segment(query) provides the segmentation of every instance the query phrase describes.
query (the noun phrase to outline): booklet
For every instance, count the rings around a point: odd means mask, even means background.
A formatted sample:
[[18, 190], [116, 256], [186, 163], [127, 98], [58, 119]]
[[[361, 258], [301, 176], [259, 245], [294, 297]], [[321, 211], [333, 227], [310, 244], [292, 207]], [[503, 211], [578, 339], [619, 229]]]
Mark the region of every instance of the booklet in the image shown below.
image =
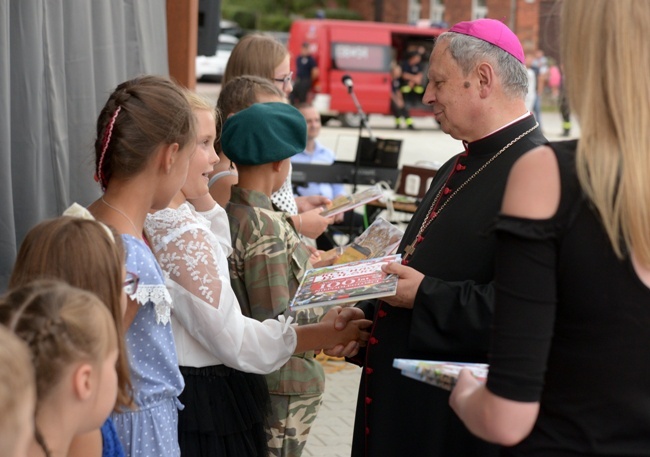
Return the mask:
[[393, 253], [399, 245], [404, 232], [396, 226], [382, 218], [378, 217], [368, 228], [351, 243], [345, 247], [333, 264], [341, 264], [364, 259], [382, 257]]
[[377, 200], [383, 196], [383, 190], [378, 184], [367, 189], [348, 196], [340, 196], [335, 198], [327, 209], [321, 213], [321, 216], [326, 217], [330, 217], [335, 215], [355, 208], [371, 201]]
[[489, 367], [487, 364], [440, 361], [432, 361], [412, 359], [404, 359], [396, 358], [393, 363], [393, 367], [401, 370], [402, 375], [451, 391], [456, 383], [460, 370], [464, 368], [468, 368], [476, 378], [482, 382], [486, 381]]
[[367, 299], [389, 296], [396, 294], [398, 278], [396, 275], [388, 275], [381, 270], [382, 265], [401, 261], [401, 255], [391, 255], [379, 258], [363, 260], [355, 262], [312, 269], [308, 270], [305, 274], [290, 305], [292, 310], [296, 310], [318, 306], [325, 306], [355, 302]]

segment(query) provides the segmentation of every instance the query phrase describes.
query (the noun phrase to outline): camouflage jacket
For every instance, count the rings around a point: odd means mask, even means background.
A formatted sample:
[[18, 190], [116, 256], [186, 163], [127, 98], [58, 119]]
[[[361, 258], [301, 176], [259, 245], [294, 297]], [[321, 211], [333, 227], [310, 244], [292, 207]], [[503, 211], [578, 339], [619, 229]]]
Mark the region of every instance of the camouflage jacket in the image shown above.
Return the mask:
[[[269, 197], [262, 193], [233, 186], [230, 203], [226, 207], [230, 222], [233, 250], [229, 263], [231, 283], [242, 309], [243, 314], [261, 321], [282, 315], [293, 317], [298, 324], [316, 323], [322, 315], [322, 309], [317, 308], [301, 311], [296, 314], [288, 309], [289, 302], [294, 295], [305, 271], [311, 267], [309, 260], [310, 253], [303, 244], [294, 228], [288, 220], [287, 214], [276, 211]], [[268, 390], [273, 394], [311, 394], [322, 393], [324, 389], [324, 374], [321, 366], [314, 358], [313, 352], [294, 355], [280, 370], [267, 375]]]

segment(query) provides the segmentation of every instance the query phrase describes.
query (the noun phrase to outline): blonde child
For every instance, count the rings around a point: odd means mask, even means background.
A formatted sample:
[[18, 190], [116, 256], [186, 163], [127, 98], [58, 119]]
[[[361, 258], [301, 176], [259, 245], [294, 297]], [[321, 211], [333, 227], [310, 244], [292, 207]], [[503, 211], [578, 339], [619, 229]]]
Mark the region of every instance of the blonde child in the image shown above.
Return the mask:
[[24, 457], [33, 438], [36, 395], [34, 372], [29, 351], [27, 345], [4, 326], [0, 326], [0, 412], [0, 455], [8, 457]]
[[[283, 365], [293, 353], [347, 344], [363, 337], [358, 322], [342, 331], [335, 330], [333, 324], [338, 308], [319, 324], [298, 327], [273, 319], [262, 322], [244, 316], [230, 284], [227, 257], [232, 251], [227, 215], [209, 194], [206, 176], [218, 159], [213, 146], [216, 138], [215, 119], [220, 117], [209, 102], [188, 91], [187, 96], [196, 117], [197, 133], [196, 149], [191, 161], [186, 183], [167, 208], [148, 216], [145, 225], [161, 267], [171, 275], [168, 287], [175, 304], [172, 320], [179, 361], [186, 385], [180, 399], [185, 407], [179, 414], [179, 439], [182, 456], [210, 456], [214, 455], [239, 457], [268, 455], [264, 425], [269, 399], [265, 380], [260, 374], [272, 372]], [[218, 408], [205, 408], [206, 404], [222, 406]]]
[[[10, 278], [9, 287], [14, 288], [40, 278], [60, 279], [73, 286], [95, 293], [111, 312], [117, 334], [118, 358], [116, 367], [118, 378], [118, 392], [115, 411], [129, 408], [132, 404], [132, 391], [124, 342], [122, 321], [126, 305], [126, 292], [134, 294], [137, 289], [137, 277], [124, 271], [124, 252], [121, 239], [106, 226], [96, 221], [87, 219], [93, 217], [79, 205], [74, 205], [65, 213], [75, 214], [79, 217], [64, 216], [41, 222], [30, 230], [22, 243]], [[86, 434], [75, 437], [70, 447], [68, 457], [121, 457], [125, 455], [116, 434], [113, 422], [109, 417], [101, 427]]]
[[178, 397], [184, 386], [179, 368], [170, 321], [172, 302], [164, 282], [163, 274], [143, 234], [144, 221], [149, 211], [166, 208], [185, 181], [190, 159], [195, 147], [194, 121], [190, 107], [181, 89], [168, 79], [154, 76], [145, 76], [120, 84], [109, 98], [98, 118], [95, 148], [96, 176], [104, 192], [102, 197], [90, 205], [89, 210], [96, 219], [115, 228], [120, 235], [126, 251], [126, 270], [138, 276], [140, 283], [136, 293], [128, 297], [124, 323], [136, 409], [113, 414], [113, 419], [126, 454], [159, 457], [178, 456]]
[[65, 456], [74, 437], [98, 428], [103, 424], [115, 405], [117, 393], [117, 377], [115, 367], [118, 355], [117, 334], [112, 316], [104, 304], [93, 294], [57, 281], [39, 280], [11, 290], [0, 302], [0, 322], [6, 325], [29, 346], [35, 372], [37, 397], [34, 440], [29, 447], [27, 456]]

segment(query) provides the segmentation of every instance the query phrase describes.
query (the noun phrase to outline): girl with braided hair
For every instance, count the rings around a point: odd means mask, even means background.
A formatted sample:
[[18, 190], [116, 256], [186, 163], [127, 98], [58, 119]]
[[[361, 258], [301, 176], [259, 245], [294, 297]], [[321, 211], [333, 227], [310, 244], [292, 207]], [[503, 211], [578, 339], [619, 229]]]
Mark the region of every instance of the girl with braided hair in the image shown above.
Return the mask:
[[24, 457], [33, 438], [36, 394], [34, 371], [31, 363], [29, 351], [25, 343], [3, 326], [0, 324], [0, 412], [0, 455], [8, 457]]
[[[73, 286], [95, 293], [111, 312], [118, 337], [118, 358], [116, 367], [118, 379], [118, 394], [114, 410], [118, 411], [131, 407], [133, 401], [127, 356], [124, 343], [122, 321], [126, 305], [126, 292], [134, 294], [137, 289], [137, 277], [124, 269], [125, 254], [120, 237], [116, 235], [105, 225], [93, 220], [91, 215], [79, 205], [75, 204], [63, 214], [73, 214], [77, 217], [65, 216], [41, 222], [30, 230], [21, 244], [9, 283], [9, 288], [14, 288], [42, 278], [59, 279]], [[71, 444], [68, 457], [124, 457], [124, 452], [117, 436], [113, 422], [109, 417], [102, 427], [83, 435], [76, 436]]]
[[23, 286], [12, 289], [0, 301], [0, 321], [12, 330], [29, 348], [36, 379], [36, 409], [34, 421], [34, 440], [30, 443], [27, 455], [31, 457], [67, 455], [71, 443], [74, 437], [98, 428], [107, 418], [114, 406], [117, 394], [117, 376], [115, 367], [118, 355], [118, 337], [112, 316], [106, 306], [93, 294], [54, 280], [38, 280]]
[[96, 177], [105, 193], [88, 208], [96, 219], [115, 228], [120, 235], [126, 251], [126, 270], [136, 274], [140, 281], [136, 293], [128, 296], [125, 316], [123, 321], [136, 409], [114, 413], [112, 417], [126, 454], [132, 456], [176, 456], [180, 454], [178, 442], [178, 397], [184, 386], [178, 363], [170, 321], [171, 298], [165, 286], [164, 276], [143, 233], [144, 221], [149, 210], [164, 209], [185, 182], [190, 159], [196, 143], [192, 111], [181, 89], [168, 79], [155, 76], [145, 76], [120, 84], [110, 96], [99, 116], [97, 123], [97, 138], [95, 143]]

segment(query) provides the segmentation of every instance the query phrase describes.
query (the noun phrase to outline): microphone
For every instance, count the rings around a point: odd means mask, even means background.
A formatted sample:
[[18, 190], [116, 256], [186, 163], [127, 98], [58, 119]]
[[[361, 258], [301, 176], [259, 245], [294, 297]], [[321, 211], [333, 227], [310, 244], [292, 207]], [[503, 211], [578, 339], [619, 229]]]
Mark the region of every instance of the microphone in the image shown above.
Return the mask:
[[350, 75], [346, 74], [342, 76], [342, 82], [347, 88], [349, 93], [351, 93], [353, 89], [353, 81]]

